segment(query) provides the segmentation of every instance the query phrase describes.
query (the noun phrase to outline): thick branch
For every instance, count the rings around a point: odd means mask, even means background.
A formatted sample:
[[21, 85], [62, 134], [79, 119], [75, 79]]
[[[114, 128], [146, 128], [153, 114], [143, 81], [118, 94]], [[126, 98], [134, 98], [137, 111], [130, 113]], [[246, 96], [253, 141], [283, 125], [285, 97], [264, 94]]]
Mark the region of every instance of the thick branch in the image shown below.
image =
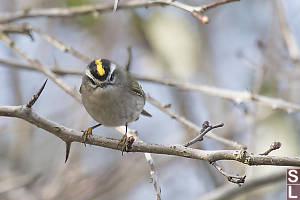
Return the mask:
[[[295, 158], [272, 156], [267, 156], [253, 155], [244, 150], [226, 150], [210, 151], [187, 148], [181, 145], [167, 145], [151, 144], [137, 141], [132, 144], [131, 152], [145, 152], [159, 154], [171, 155], [213, 162], [220, 160], [234, 160], [249, 165], [266, 165], [289, 166], [300, 166], [300, 158]], [[66, 142], [82, 142], [82, 132], [72, 129], [66, 127], [44, 118], [25, 106], [0, 106], [0, 116], [15, 117], [23, 119], [53, 134]], [[122, 150], [122, 146], [117, 147], [120, 140], [96, 136], [91, 136], [86, 143], [91, 145], [100, 146], [117, 150]]]

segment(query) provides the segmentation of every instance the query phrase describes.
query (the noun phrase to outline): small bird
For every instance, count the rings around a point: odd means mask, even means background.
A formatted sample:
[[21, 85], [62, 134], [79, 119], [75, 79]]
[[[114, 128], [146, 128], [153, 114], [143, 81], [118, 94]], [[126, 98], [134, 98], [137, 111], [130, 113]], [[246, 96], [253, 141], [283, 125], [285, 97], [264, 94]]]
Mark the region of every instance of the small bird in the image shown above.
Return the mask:
[[[145, 94], [140, 85], [125, 68], [118, 65], [107, 59], [98, 59], [91, 62], [87, 67], [82, 79], [82, 83], [79, 90], [81, 94], [83, 104], [86, 110], [95, 121], [100, 123], [91, 127], [84, 131], [82, 136], [85, 143], [88, 136], [92, 134], [93, 129], [101, 125], [113, 127], [126, 125], [126, 133], [121, 139], [119, 144], [123, 142], [125, 145], [127, 141], [127, 129], [128, 123], [138, 120], [140, 114], [151, 117], [149, 113], [143, 109], [145, 104]], [[122, 152], [124, 150], [124, 144]]]

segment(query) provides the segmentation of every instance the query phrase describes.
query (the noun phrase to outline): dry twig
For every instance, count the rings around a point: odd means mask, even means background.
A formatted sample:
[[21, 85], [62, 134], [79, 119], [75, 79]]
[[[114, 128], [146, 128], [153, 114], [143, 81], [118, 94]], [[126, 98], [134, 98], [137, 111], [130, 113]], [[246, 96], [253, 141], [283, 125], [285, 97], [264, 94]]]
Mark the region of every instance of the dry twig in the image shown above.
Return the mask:
[[200, 131], [199, 135], [190, 141], [186, 144], [183, 146], [187, 147], [199, 141], [199, 142], [202, 141], [204, 136], [209, 132], [214, 129], [219, 128], [224, 126], [224, 124], [223, 123], [213, 126], [210, 125], [208, 121], [205, 121], [202, 125], [202, 129]]
[[[148, 95], [146, 95], [147, 99], [148, 103], [149, 102], [170, 116], [174, 119], [181, 123], [188, 128], [195, 131], [196, 132], [201, 132], [202, 128], [198, 126], [190, 121], [179, 115], [174, 113], [170, 108], [170, 105], [164, 105], [159, 102]], [[234, 141], [229, 140], [214, 134], [208, 134], [210, 135], [206, 135], [206, 137], [213, 139], [222, 143], [223, 144], [227, 145], [236, 149], [246, 149], [246, 147], [245, 146]]]
[[240, 187], [233, 186], [232, 184], [227, 184], [216, 189], [200, 197], [199, 199], [204, 200], [223, 200], [234, 199], [240, 195], [246, 194], [244, 193], [246, 192], [250, 192], [263, 187], [264, 186], [274, 184], [277, 182], [281, 181], [283, 182], [286, 176], [286, 171], [281, 171], [283, 172], [277, 172], [269, 174], [270, 175], [259, 176], [253, 179], [248, 180]]
[[267, 155], [271, 152], [280, 148], [281, 147], [281, 143], [279, 142], [273, 142], [270, 146], [270, 148], [263, 153], [259, 154], [260, 155]]
[[226, 172], [218, 165], [217, 164], [216, 162], [212, 162], [211, 164], [218, 170], [216, 171], [219, 171], [222, 175], [226, 177], [228, 181], [239, 185], [240, 186], [245, 182], [246, 176], [247, 175], [242, 176], [238, 176], [230, 175]]
[[256, 102], [261, 104], [265, 106], [271, 107], [273, 109], [282, 109], [290, 113], [300, 111], [300, 105], [286, 101], [282, 99], [269, 97], [252, 93], [248, 91], [235, 91], [227, 89], [210, 86], [204, 85], [198, 85], [172, 80], [168, 80], [159, 78], [142, 76], [138, 75], [134, 75], [136, 79], [142, 81], [147, 81], [161, 84], [177, 88], [183, 90], [188, 90], [200, 92], [209, 95], [226, 99], [231, 100], [239, 104], [249, 102]]
[[28, 25], [28, 29], [37, 33], [44, 39], [51, 44], [59, 49], [64, 52], [68, 52], [72, 54], [75, 57], [81, 60], [86, 63], [88, 63], [92, 61], [92, 58], [90, 58], [87, 56], [86, 56], [73, 48], [72, 46], [68, 46], [66, 45], [62, 42], [53, 37], [46, 33], [42, 31], [38, 28], [31, 25]]
[[[79, 15], [84, 15], [94, 13], [101, 13], [105, 12], [112, 11], [116, 8], [116, 1], [112, 4], [106, 4], [87, 5], [68, 8], [58, 8], [36, 9], [31, 9], [21, 10], [14, 12], [1, 13], [0, 19], [0, 23], [6, 23], [21, 19], [39, 17], [71, 17]], [[145, 1], [137, 0], [125, 1], [127, 2], [117, 3], [117, 9], [132, 9], [136, 8], [156, 6], [160, 6], [164, 5], [171, 6], [181, 9], [190, 13], [195, 17], [202, 23], [209, 23], [209, 18], [202, 13], [209, 9], [225, 4], [240, 0], [225, 0], [207, 5], [199, 6], [191, 6], [177, 1], [169, 0], [143, 0]]]
[[[32, 65], [19, 62], [12, 61], [3, 59], [0, 58], [0, 64], [4, 64], [2, 65], [12, 67], [14, 68], [27, 70], [36, 71], [38, 70]], [[53, 73], [61, 76], [68, 75], [73, 75], [82, 76], [83, 74], [83, 72], [81, 71], [69, 70], [61, 69], [57, 69], [57, 67], [53, 66], [45, 66], [44, 64], [44, 67], [50, 69]], [[72, 67], [66, 67], [68, 69]]]
[[47, 76], [60, 87], [76, 100], [76, 101], [81, 102], [81, 99], [79, 95], [71, 88], [67, 85], [60, 79], [50, 70], [45, 67], [38, 61], [34, 59], [27, 55], [27, 54], [17, 47], [15, 45], [11, 39], [3, 33], [1, 34], [0, 32], [0, 40], [13, 50], [14, 52], [22, 57], [28, 61], [36, 70], [41, 72]]
[[114, 6], [113, 11], [116, 12], [117, 10], [119, 0], [115, 0], [114, 2]]

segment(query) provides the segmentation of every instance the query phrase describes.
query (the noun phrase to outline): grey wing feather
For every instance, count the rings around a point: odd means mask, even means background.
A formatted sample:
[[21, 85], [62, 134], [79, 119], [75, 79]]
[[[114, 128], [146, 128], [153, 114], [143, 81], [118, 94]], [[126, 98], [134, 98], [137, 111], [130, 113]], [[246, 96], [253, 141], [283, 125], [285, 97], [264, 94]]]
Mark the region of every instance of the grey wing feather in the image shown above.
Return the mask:
[[144, 90], [143, 92], [142, 88], [138, 82], [133, 79], [130, 79], [128, 82], [130, 90], [140, 96], [145, 97]]

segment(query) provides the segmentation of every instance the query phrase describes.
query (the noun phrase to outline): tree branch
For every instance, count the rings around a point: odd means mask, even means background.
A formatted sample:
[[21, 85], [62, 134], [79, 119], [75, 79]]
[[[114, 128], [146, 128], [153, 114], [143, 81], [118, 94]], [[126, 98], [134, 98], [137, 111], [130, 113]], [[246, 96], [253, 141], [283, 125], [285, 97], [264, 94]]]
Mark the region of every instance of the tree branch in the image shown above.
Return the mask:
[[62, 51], [64, 52], [68, 52], [72, 54], [75, 57], [81, 60], [86, 63], [86, 64], [91, 62], [93, 59], [87, 56], [86, 56], [73, 48], [72, 46], [68, 46], [66, 45], [62, 42], [53, 37], [46, 33], [42, 31], [38, 28], [28, 24], [27, 27], [28, 29], [37, 33], [45, 40]]
[[249, 102], [256, 102], [261, 104], [265, 106], [271, 107], [273, 109], [283, 109], [289, 113], [296, 112], [300, 111], [300, 105], [286, 101], [282, 99], [269, 97], [252, 93], [248, 91], [237, 91], [205, 85], [197, 85], [189, 83], [179, 82], [181, 81], [170, 80], [153, 77], [149, 77], [145, 76], [135, 75], [135, 79], [142, 81], [147, 81], [161, 84], [177, 88], [183, 90], [187, 90], [200, 92], [212, 96], [219, 97], [225, 99], [231, 100], [239, 104]]
[[209, 132], [214, 129], [219, 128], [224, 126], [224, 124], [222, 123], [217, 125], [211, 126], [208, 121], [205, 121], [202, 125], [202, 129], [200, 131], [199, 135], [190, 141], [186, 144], [183, 146], [187, 147], [199, 141], [199, 142], [202, 141], [204, 136]]
[[262, 188], [262, 186], [273, 184], [280, 181], [284, 181], [286, 177], [286, 173], [287, 172], [283, 171], [282, 172], [270, 173], [272, 174], [257, 177], [249, 180], [240, 187], [235, 187], [231, 184], [227, 184], [212, 191], [200, 197], [199, 200], [224, 200], [233, 199], [238, 196], [244, 194], [247, 192], [252, 191], [259, 188]]
[[[68, 8], [58, 8], [36, 9], [31, 9], [21, 10], [14, 12], [8, 12], [0, 14], [0, 23], [6, 23], [21, 19], [29, 18], [44, 17], [71, 17], [79, 15], [84, 15], [94, 13], [98, 13], [109, 12], [113, 11], [116, 7], [115, 3], [111, 4], [103, 4], [89, 5], [79, 6]], [[239, 0], [225, 0], [212, 4], [200, 6], [191, 6], [177, 1], [169, 0], [143, 0], [145, 1], [137, 0], [125, 1], [127, 2], [118, 3], [117, 8], [120, 9], [132, 9], [136, 8], [156, 6], [160, 6], [164, 5], [171, 6], [181, 9], [190, 13], [195, 17], [202, 23], [208, 23], [209, 20], [207, 16], [203, 15], [203, 12], [208, 9], [224, 4]]]
[[245, 182], [246, 176], [247, 175], [241, 176], [239, 176], [231, 175], [224, 171], [221, 166], [219, 166], [216, 162], [212, 162], [211, 165], [215, 167], [215, 169], [219, 172], [224, 176], [226, 177], [228, 181], [239, 185], [240, 186]]
[[[137, 141], [133, 143], [130, 152], [143, 152], [159, 154], [171, 155], [213, 162], [220, 160], [232, 160], [249, 165], [265, 165], [288, 166], [300, 166], [300, 158], [294, 158], [274, 156], [267, 156], [253, 155], [244, 150], [221, 150], [211, 151], [188, 148], [181, 145], [167, 145], [153, 144]], [[0, 116], [14, 117], [22, 119], [30, 123], [51, 133], [66, 142], [78, 142], [83, 143], [81, 132], [61, 125], [40, 116], [29, 108], [25, 106], [0, 106]], [[118, 147], [119, 141], [118, 139], [114, 139], [93, 135], [85, 142], [89, 144], [122, 151], [122, 145]]]
[[[19, 69], [21, 69], [33, 71], [37, 71], [37, 69], [30, 64], [26, 64], [24, 63], [18, 62], [2, 59], [0, 57], [0, 64], [4, 64], [3, 65]], [[57, 67], [53, 66], [45, 66], [44, 64], [44, 67], [51, 70], [54, 74], [62, 76], [67, 75], [73, 75], [82, 76], [83, 74], [83, 72], [81, 71], [69, 70], [61, 69], [57, 69]], [[73, 67], [71, 67], [66, 67], [66, 69], [69, 69]]]
[[0, 40], [14, 51], [14, 52], [22, 57], [30, 63], [36, 70], [41, 72], [47, 76], [60, 87], [76, 100], [76, 101], [81, 102], [81, 97], [71, 88], [67, 85], [60, 79], [50, 70], [45, 67], [38, 61], [34, 59], [27, 55], [27, 54], [17, 47], [15, 45], [11, 39], [6, 35], [4, 33], [0, 33]]
[[[200, 133], [202, 129], [202, 128], [188, 120], [183, 117], [180, 116], [172, 111], [171, 112], [170, 105], [164, 105], [150, 96], [148, 95], [146, 95], [147, 99], [147, 101], [155, 106], [170, 116], [171, 116], [171, 118], [175, 119], [182, 124], [188, 128], [195, 131], [195, 132]], [[223, 144], [227, 145], [236, 149], [246, 149], [246, 146], [230, 140], [219, 136], [214, 134], [210, 134], [208, 135], [204, 135], [207, 137], [215, 140], [222, 143]]]
[[[149, 76], [145, 76], [134, 74], [135, 79], [140, 81], [144, 81], [156, 83], [168, 86], [177, 88], [181, 90], [189, 90], [194, 91], [221, 98], [230, 100], [235, 102], [239, 104], [249, 102], [255, 102], [259, 103], [264, 106], [270, 107], [273, 109], [281, 109], [286, 111], [289, 113], [296, 112], [300, 112], [300, 105], [295, 103], [290, 102], [279, 98], [274, 98], [256, 94], [252, 94], [251, 92], [247, 91], [237, 91], [200, 84], [196, 84], [186, 83], [174, 80], [169, 80], [161, 78], [153, 77]], [[31, 65], [0, 59], [0, 63], [12, 67], [24, 69], [29, 70], [36, 70], [36, 68]], [[58, 75], [82, 75], [81, 71], [70, 70], [56, 69], [53, 67], [49, 66], [52, 72]]]

